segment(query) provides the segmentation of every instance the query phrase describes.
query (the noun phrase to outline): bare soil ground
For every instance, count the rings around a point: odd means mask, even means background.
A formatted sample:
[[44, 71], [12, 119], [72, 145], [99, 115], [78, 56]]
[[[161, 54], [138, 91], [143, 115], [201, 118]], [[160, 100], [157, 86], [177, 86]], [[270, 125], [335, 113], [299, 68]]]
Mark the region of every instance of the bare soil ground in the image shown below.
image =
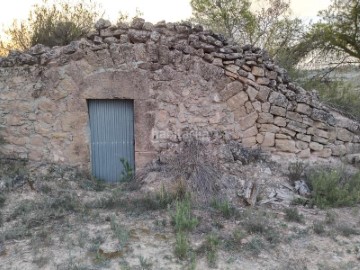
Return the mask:
[[185, 242], [181, 242], [175, 229], [174, 218], [176, 210], [175, 198], [165, 189], [154, 195], [149, 195], [141, 191], [132, 191], [123, 186], [103, 186], [92, 181], [65, 179], [49, 180], [43, 181], [32, 190], [29, 185], [2, 192], [0, 203], [0, 269], [123, 269], [295, 269], [360, 269], [360, 206], [346, 208], [328, 209], [307, 208], [303, 206], [286, 207], [270, 205], [251, 207], [244, 206], [239, 198], [232, 200], [231, 204], [192, 204], [192, 218], [197, 221], [185, 233]]

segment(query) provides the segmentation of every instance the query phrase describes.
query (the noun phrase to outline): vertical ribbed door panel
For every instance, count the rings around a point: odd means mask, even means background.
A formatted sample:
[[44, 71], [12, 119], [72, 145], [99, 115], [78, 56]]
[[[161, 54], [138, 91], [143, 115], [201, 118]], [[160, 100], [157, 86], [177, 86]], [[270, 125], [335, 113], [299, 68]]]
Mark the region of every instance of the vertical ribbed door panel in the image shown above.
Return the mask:
[[92, 173], [96, 178], [110, 182], [114, 182], [119, 181], [123, 170], [123, 166], [120, 160], [122, 158], [128, 161], [130, 165], [134, 168], [134, 115], [133, 100], [89, 100], [88, 104], [89, 106], [90, 129], [91, 135], [91, 151]]

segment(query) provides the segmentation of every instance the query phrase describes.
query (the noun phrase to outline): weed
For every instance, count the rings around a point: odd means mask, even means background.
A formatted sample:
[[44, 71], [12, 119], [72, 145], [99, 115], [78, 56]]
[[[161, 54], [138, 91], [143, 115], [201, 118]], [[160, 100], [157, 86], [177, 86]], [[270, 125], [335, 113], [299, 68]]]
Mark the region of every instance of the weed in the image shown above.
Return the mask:
[[175, 229], [176, 232], [189, 231], [190, 231], [195, 228], [198, 224], [198, 219], [192, 215], [191, 204], [190, 198], [187, 195], [187, 198], [182, 201], [178, 201], [176, 202], [176, 206], [175, 213], [173, 213], [172, 217], [172, 221], [174, 225]]
[[89, 237], [89, 233], [87, 231], [83, 231], [81, 230], [78, 236], [78, 243], [79, 247], [84, 248]]
[[341, 224], [336, 227], [336, 229], [337, 231], [343, 235], [343, 236], [348, 237], [352, 235], [359, 235], [360, 233], [358, 230], [352, 227], [347, 224]]
[[246, 213], [244, 214], [246, 218], [242, 221], [242, 224], [248, 233], [253, 234], [259, 234], [263, 236], [268, 242], [272, 244], [276, 244], [280, 242], [280, 235], [278, 231], [269, 224], [269, 218], [270, 217], [266, 218], [266, 213], [262, 212], [254, 212], [250, 213]]
[[147, 259], [144, 257], [140, 255], [139, 257], [139, 261], [141, 269], [144, 270], [148, 270], [152, 269], [153, 263], [152, 264], [151, 260]]
[[83, 181], [79, 181], [79, 187], [82, 189], [86, 190], [99, 191], [104, 191], [107, 186], [105, 181], [98, 179], [92, 176], [91, 177], [87, 177], [83, 179], [81, 180]]
[[322, 170], [314, 172], [310, 175], [310, 181], [313, 188], [313, 192], [312, 193], [314, 202], [319, 208], [334, 207], [353, 206], [360, 201], [360, 173], [353, 175], [348, 175], [342, 170], [329, 169], [331, 170]]
[[31, 232], [23, 225], [16, 225], [18, 226], [14, 226], [4, 231], [2, 236], [4, 239], [5, 240], [14, 240], [23, 239], [24, 237], [31, 236]]
[[292, 222], [303, 223], [304, 221], [304, 216], [300, 214], [299, 213], [297, 208], [288, 208], [286, 209], [285, 210], [285, 219], [288, 221]]
[[220, 212], [223, 216], [224, 217], [228, 219], [235, 215], [236, 212], [234, 207], [230, 205], [230, 203], [226, 200], [218, 200], [214, 199], [211, 204], [213, 208], [214, 208], [220, 211]]
[[336, 213], [332, 211], [327, 211], [326, 214], [325, 218], [325, 222], [327, 225], [331, 225], [335, 223], [336, 221]]
[[49, 257], [41, 256], [39, 257], [37, 257], [33, 259], [33, 263], [37, 265], [40, 268], [42, 268], [49, 263], [50, 260]]
[[227, 250], [233, 250], [240, 251], [241, 247], [241, 240], [245, 238], [246, 237], [246, 233], [238, 229], [236, 229], [229, 238], [225, 240], [224, 245]]
[[262, 240], [257, 236], [255, 237], [253, 237], [249, 242], [244, 245], [244, 249], [248, 251], [254, 255], [259, 255], [261, 252], [265, 247], [265, 246]]
[[280, 243], [281, 239], [280, 237], [280, 233], [275, 229], [269, 226], [265, 232], [263, 234], [264, 238], [271, 244], [275, 245], [279, 243]]
[[119, 246], [120, 249], [124, 248], [127, 243], [129, 239], [129, 234], [128, 230], [121, 224], [117, 223], [116, 224], [115, 217], [112, 217], [111, 220], [111, 229], [113, 232], [115, 237], [117, 238]]
[[308, 270], [305, 259], [291, 259], [279, 268], [274, 268], [274, 270]]
[[291, 205], [295, 205], [293, 206], [299, 205], [304, 206], [308, 204], [309, 203], [309, 199], [302, 197], [296, 197], [298, 198], [294, 198], [291, 202]]
[[19, 204], [10, 215], [10, 219], [13, 220], [20, 216], [27, 214], [35, 209], [36, 207], [35, 201], [26, 199], [26, 200], [21, 201]]
[[172, 202], [176, 200], [176, 195], [167, 191], [163, 185], [159, 192], [153, 193], [148, 193], [143, 196], [139, 197], [132, 198], [126, 197], [126, 195], [122, 193], [123, 191], [119, 189], [114, 189], [109, 197], [104, 197], [93, 202], [87, 204], [86, 208], [92, 208], [115, 209], [122, 209], [126, 211], [133, 212], [153, 211], [157, 210], [166, 209]]
[[90, 252], [98, 252], [99, 248], [102, 243], [104, 243], [105, 239], [100, 235], [99, 234], [97, 235], [93, 238], [90, 239], [91, 245], [89, 249]]
[[187, 258], [189, 251], [190, 247], [188, 242], [188, 238], [185, 232], [180, 231], [176, 233], [176, 239], [175, 248], [174, 252], [177, 257], [182, 260]]
[[269, 223], [267, 219], [264, 217], [263, 213], [254, 212], [252, 213], [245, 213], [246, 217], [247, 216], [242, 222], [242, 224], [248, 233], [253, 234], [264, 234], [267, 229]]
[[120, 182], [128, 182], [133, 179], [134, 173], [133, 167], [130, 164], [127, 159], [121, 158], [120, 161], [122, 165], [123, 169], [121, 173], [120, 180]]
[[324, 224], [323, 222], [314, 222], [313, 225], [313, 229], [315, 233], [321, 235], [325, 233], [325, 229]]
[[219, 239], [216, 235], [212, 234], [211, 234], [206, 237], [205, 248], [204, 246], [205, 250], [209, 267], [215, 268], [216, 267], [217, 255], [218, 247], [220, 243]]

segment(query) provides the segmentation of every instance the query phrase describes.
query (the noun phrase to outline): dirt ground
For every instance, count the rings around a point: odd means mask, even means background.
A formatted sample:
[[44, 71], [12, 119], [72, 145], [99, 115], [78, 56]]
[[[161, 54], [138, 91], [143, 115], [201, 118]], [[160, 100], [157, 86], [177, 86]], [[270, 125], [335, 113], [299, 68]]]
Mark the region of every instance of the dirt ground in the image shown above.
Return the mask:
[[0, 269], [178, 269], [360, 269], [360, 207], [329, 209], [324, 210], [299, 206], [288, 208], [268, 205], [253, 207], [236, 207], [231, 209], [206, 205], [192, 205], [192, 215], [197, 221], [195, 226], [187, 232], [187, 247], [184, 257], [179, 259], [176, 253], [176, 232], [172, 219], [175, 210], [174, 201], [159, 206], [159, 197], [146, 196], [120, 187], [105, 187], [98, 190], [91, 188], [80, 188], [73, 183], [65, 180], [55, 184], [50, 181], [45, 185], [40, 186], [38, 191], [33, 191], [27, 186], [3, 194], [6, 198], [1, 207], [2, 218], [0, 250]]

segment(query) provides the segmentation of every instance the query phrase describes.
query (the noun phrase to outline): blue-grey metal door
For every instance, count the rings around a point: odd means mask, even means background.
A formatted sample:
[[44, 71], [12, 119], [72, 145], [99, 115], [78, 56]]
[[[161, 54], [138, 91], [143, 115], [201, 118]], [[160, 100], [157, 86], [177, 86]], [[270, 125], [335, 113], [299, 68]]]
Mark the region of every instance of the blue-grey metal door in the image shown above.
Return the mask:
[[89, 108], [89, 112], [91, 139], [91, 154], [92, 172], [95, 177], [110, 182], [115, 182], [120, 180], [124, 168], [121, 159], [126, 160], [134, 169], [134, 109], [132, 100], [89, 100], [88, 104]]

